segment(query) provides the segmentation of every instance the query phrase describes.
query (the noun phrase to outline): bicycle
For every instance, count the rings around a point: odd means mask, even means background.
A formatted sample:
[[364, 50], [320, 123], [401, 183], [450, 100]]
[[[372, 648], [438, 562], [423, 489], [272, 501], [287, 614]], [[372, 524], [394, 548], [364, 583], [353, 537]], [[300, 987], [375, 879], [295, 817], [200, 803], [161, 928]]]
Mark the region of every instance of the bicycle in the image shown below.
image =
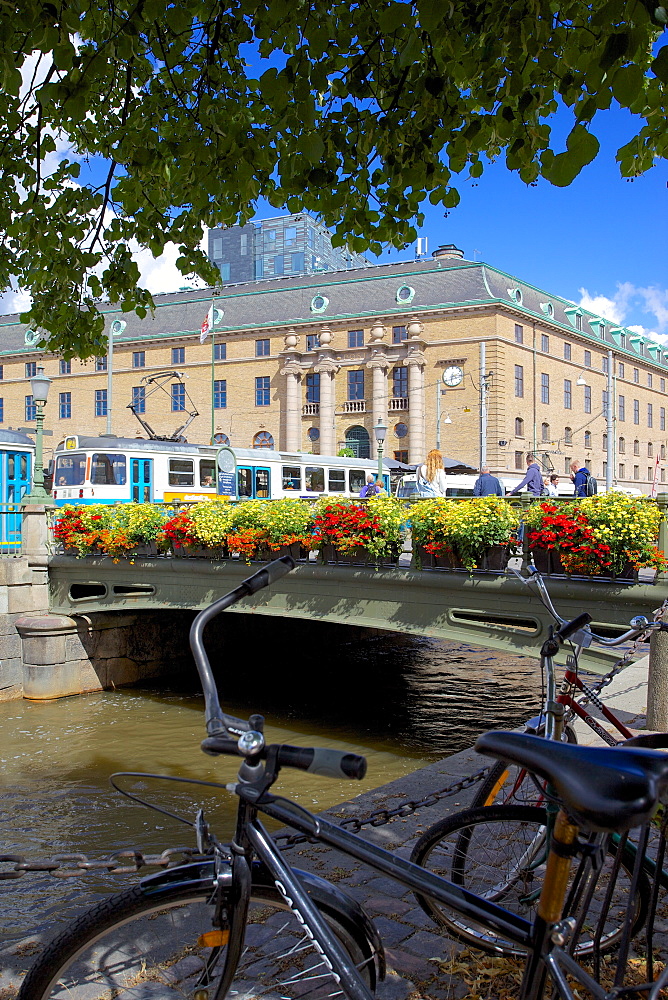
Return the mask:
[[[200, 850], [210, 852], [210, 858], [156, 875], [92, 908], [57, 937], [36, 960], [21, 986], [18, 1000], [92, 1000], [101, 997], [209, 1000], [345, 996], [350, 1000], [372, 1000], [375, 984], [386, 972], [382, 942], [365, 912], [349, 895], [319, 877], [295, 870], [283, 857], [259, 818], [260, 813], [366, 864], [412, 890], [428, 894], [467, 918], [505, 935], [524, 952], [527, 961], [519, 1000], [541, 1000], [547, 980], [564, 1000], [575, 1000], [567, 975], [590, 990], [596, 1000], [613, 1000], [569, 953], [569, 942], [578, 931], [577, 918], [562, 915], [572, 856], [583, 854], [586, 877], [581, 881], [583, 905], [595, 881], [596, 862], [608, 831], [623, 832], [648, 820], [660, 796], [668, 793], [668, 759], [645, 750], [601, 750], [555, 744], [524, 734], [492, 732], [478, 738], [479, 751], [514, 761], [553, 783], [564, 805], [556, 824], [537, 913], [531, 921], [446, 880], [270, 792], [283, 766], [327, 776], [361, 778], [367, 769], [364, 757], [339, 751], [264, 744], [262, 716], [241, 720], [223, 713], [202, 638], [204, 626], [219, 612], [277, 579], [295, 566], [289, 557], [275, 561], [199, 614], [193, 623], [190, 639], [205, 695], [206, 736], [201, 747], [208, 754], [242, 757], [236, 782], [218, 786], [238, 796], [237, 825], [231, 845], [221, 844], [200, 812], [194, 822]], [[559, 638], [567, 637], [574, 623], [561, 628]], [[129, 791], [124, 793], [136, 801], [145, 801]]]
[[[556, 815], [556, 807], [550, 802], [549, 790], [539, 784], [528, 770], [499, 760], [482, 783], [468, 810], [441, 819], [424, 832], [413, 848], [410, 860], [488, 898], [501, 899], [517, 913], [527, 914], [537, 902], [536, 881], [546, 862]], [[546, 699], [543, 713], [526, 723], [526, 731], [551, 739], [575, 742], [575, 735], [563, 727], [567, 711], [576, 714], [598, 732], [602, 731], [609, 745], [616, 746], [634, 737], [609, 709], [599, 703], [605, 714], [626, 740], [617, 740], [594, 721], [570, 693], [574, 685], [589, 698], [596, 697], [580, 680], [577, 673], [578, 654], [593, 641], [588, 614], [576, 619], [580, 627], [573, 631], [574, 655], [570, 658], [560, 693], [557, 697], [554, 658], [560, 644], [549, 636], [541, 648], [541, 670], [546, 678]], [[604, 925], [600, 928], [597, 946], [602, 952], [612, 949], [622, 938], [626, 899], [631, 888], [637, 849], [631, 840], [621, 846], [618, 838], [612, 836], [599, 880], [599, 893], [593, 900], [594, 906], [605, 901], [609, 884], [611, 893]], [[497, 954], [515, 953], [502, 936], [486, 935], [428, 897], [419, 894], [418, 902], [431, 919], [460, 939]], [[634, 888], [634, 909], [633, 936], [639, 932], [647, 916], [653, 878], [657, 877], [662, 888], [668, 888], [668, 875], [647, 856]], [[630, 630], [614, 639], [595, 638], [610, 646], [617, 646], [664, 626], [643, 618], [633, 619]], [[595, 927], [589, 937], [582, 934], [577, 949], [581, 956], [595, 951]], [[546, 605], [560, 624], [565, 624], [552, 605], [541, 578], [537, 579]], [[637, 743], [658, 747], [668, 745], [666, 737], [635, 738]]]

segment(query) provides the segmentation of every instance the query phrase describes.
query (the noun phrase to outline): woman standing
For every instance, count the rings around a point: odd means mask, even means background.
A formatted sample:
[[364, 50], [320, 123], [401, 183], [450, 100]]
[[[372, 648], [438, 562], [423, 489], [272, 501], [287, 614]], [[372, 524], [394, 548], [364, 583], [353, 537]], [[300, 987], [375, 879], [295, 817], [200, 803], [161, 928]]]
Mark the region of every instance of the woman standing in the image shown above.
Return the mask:
[[431, 495], [446, 497], [446, 480], [441, 452], [437, 449], [432, 449], [427, 455], [425, 464], [418, 467], [417, 474], [417, 482], [418, 492], [427, 496]]

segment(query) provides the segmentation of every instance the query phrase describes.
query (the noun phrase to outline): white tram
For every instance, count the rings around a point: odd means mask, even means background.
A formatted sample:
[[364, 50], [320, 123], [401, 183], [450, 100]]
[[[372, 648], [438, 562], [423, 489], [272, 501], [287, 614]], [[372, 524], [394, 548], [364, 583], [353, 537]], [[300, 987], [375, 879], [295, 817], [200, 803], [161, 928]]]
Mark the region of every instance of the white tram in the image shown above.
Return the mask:
[[[55, 449], [52, 492], [55, 505], [130, 502], [164, 502], [206, 499], [218, 493], [217, 453], [224, 452], [234, 473], [230, 497], [238, 499], [262, 499], [292, 496], [315, 498], [323, 493], [357, 496], [365, 484], [367, 473], [377, 474], [377, 462], [371, 460], [281, 452], [265, 449], [238, 449], [164, 441], [122, 438], [111, 435], [96, 437], [77, 435], [62, 440]], [[384, 473], [385, 488], [389, 491], [389, 474]]]

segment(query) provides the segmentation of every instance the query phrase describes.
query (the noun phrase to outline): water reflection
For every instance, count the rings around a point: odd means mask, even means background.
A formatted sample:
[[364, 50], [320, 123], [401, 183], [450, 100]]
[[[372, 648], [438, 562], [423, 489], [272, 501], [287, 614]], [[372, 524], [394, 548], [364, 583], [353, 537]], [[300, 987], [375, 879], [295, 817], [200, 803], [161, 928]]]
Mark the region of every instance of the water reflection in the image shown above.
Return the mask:
[[[317, 811], [418, 768], [429, 760], [468, 747], [481, 729], [514, 725], [533, 711], [540, 697], [534, 662], [450, 643], [333, 627], [324, 632], [289, 624], [252, 621], [254, 662], [238, 653], [234, 662], [243, 669], [218, 668], [226, 708], [242, 716], [264, 708], [269, 741], [351, 748], [367, 756], [370, 768], [364, 783], [337, 782], [288, 771], [281, 773], [280, 790]], [[154, 854], [169, 846], [195, 846], [191, 829], [129, 802], [110, 789], [107, 776], [118, 770], [155, 772], [221, 782], [232, 781], [236, 768], [232, 759], [205, 757], [198, 748], [203, 735], [203, 704], [190, 670], [152, 688], [107, 692], [43, 704], [18, 701], [0, 704], [0, 833], [1, 851], [40, 860], [64, 853], [83, 853], [96, 859], [130, 846]], [[3, 882], [0, 933], [5, 939], [48, 928], [89, 904], [93, 897], [128, 883], [128, 876], [88, 875], [65, 880], [28, 874], [19, 880]], [[234, 808], [226, 792], [143, 781], [133, 786], [190, 819], [202, 804], [220, 837], [230, 836]], [[272, 659], [260, 657], [263, 633], [267, 648], [288, 651]], [[242, 627], [238, 649], [246, 648]]]

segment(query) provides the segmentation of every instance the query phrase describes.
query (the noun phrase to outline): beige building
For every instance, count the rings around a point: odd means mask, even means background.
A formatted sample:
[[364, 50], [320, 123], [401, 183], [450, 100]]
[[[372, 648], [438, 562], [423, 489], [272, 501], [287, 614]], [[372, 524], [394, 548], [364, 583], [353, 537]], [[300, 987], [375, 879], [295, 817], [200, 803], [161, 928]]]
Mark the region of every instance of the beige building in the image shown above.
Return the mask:
[[[46, 412], [45, 456], [59, 439], [73, 433], [149, 436], [128, 407], [133, 401], [142, 418], [161, 436], [170, 436], [197, 410], [185, 434], [191, 442], [227, 441], [239, 447], [266, 447], [330, 454], [348, 446], [361, 455], [375, 456], [374, 426], [380, 420], [388, 426], [384, 455], [413, 463], [438, 444], [445, 455], [477, 466], [484, 460], [494, 471], [512, 473], [525, 468], [524, 452], [535, 450], [545, 468], [565, 474], [571, 461], [586, 462], [595, 476], [605, 479], [609, 433], [614, 481], [649, 491], [656, 469], [658, 482], [665, 483], [665, 458], [668, 355], [662, 347], [554, 295], [536, 288], [483, 263], [468, 261], [452, 246], [426, 260], [228, 286], [217, 292], [215, 334], [200, 344], [200, 327], [212, 303], [211, 290], [185, 291], [157, 296], [155, 314], [142, 319], [108, 307], [108, 331], [115, 330], [113, 355], [82, 363], [43, 354], [15, 316], [0, 318], [0, 427], [27, 428], [33, 424], [29, 378], [38, 363], [53, 380]], [[606, 414], [607, 392], [612, 392], [612, 410]]]

